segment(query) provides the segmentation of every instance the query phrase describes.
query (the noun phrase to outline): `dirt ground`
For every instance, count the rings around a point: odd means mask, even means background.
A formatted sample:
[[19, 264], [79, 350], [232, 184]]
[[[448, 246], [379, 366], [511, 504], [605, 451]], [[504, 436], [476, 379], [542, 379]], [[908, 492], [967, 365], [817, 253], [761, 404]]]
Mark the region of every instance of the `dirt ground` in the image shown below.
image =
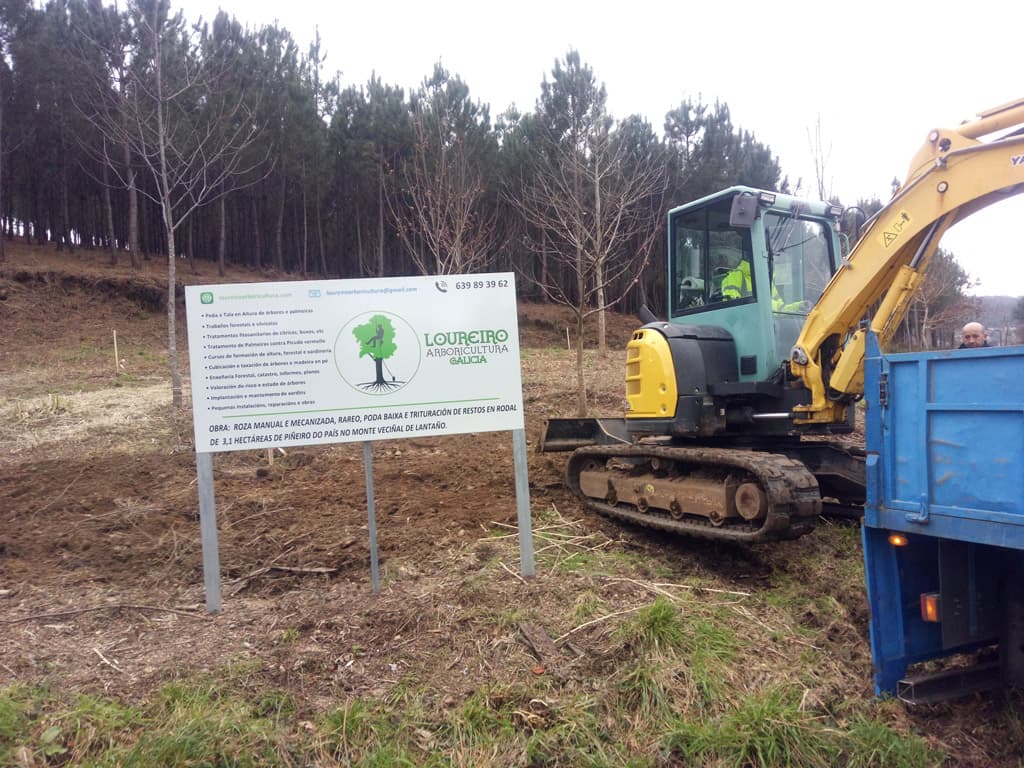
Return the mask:
[[[171, 409], [166, 360], [166, 316], [158, 309], [167, 276], [164, 262], [149, 262], [141, 275], [105, 263], [105, 255], [10, 247], [0, 279], [0, 684], [35, 683], [141, 701], [174, 677], [258, 661], [260, 678], [295, 694], [312, 713], [346, 696], [382, 695], [412, 673], [444, 703], [464, 697], [483, 679], [526, 671], [538, 663], [517, 633], [517, 617], [543, 615], [548, 606], [573, 603], [581, 590], [596, 590], [606, 599], [650, 599], [643, 586], [622, 578], [593, 581], [552, 569], [526, 581], [519, 574], [512, 440], [508, 432], [377, 442], [373, 448], [381, 580], [381, 594], [371, 593], [363, 452], [360, 444], [216, 454], [214, 464], [224, 612], [212, 617], [205, 609], [191, 412]], [[560, 485], [565, 456], [529, 453], [529, 477], [539, 556], [616, 547], [675, 561], [676, 580], [713, 578], [718, 590], [747, 590], [772, 578], [768, 553], [664, 539], [584, 515]], [[532, 447], [547, 416], [573, 414], [575, 385], [565, 350], [567, 314], [550, 306], [523, 305], [520, 318], [527, 439]], [[986, 698], [965, 711], [950, 708], [899, 717], [969, 765], [995, 764], [986, 720], [1003, 705]], [[871, 697], [864, 596], [835, 594], [851, 618], [833, 633], [838, 674], [834, 697]], [[621, 400], [621, 352], [636, 322], [617, 315], [611, 321], [608, 355], [588, 357], [594, 412], [614, 415]], [[196, 276], [180, 261], [180, 280], [196, 284], [221, 281], [207, 264]], [[225, 279], [233, 283], [283, 277], [235, 270]], [[186, 335], [182, 307], [177, 334], [187, 383]], [[784, 551], [795, 560], [815, 544], [807, 536]]]
[[[345, 690], [379, 687], [399, 675], [388, 654], [413, 642], [417, 654], [450, 653], [448, 632], [422, 632], [424, 615], [442, 621], [453, 607], [438, 602], [436, 582], [472, 574], [474, 561], [490, 558], [498, 541], [507, 552], [508, 583], [522, 588], [515, 540], [516, 505], [511, 434], [495, 433], [377, 442], [372, 449], [382, 593], [371, 594], [364, 463], [361, 444], [217, 454], [214, 463], [224, 612], [214, 620], [205, 610], [191, 411], [172, 409], [165, 364], [166, 317], [157, 309], [166, 279], [163, 264], [149, 263], [141, 276], [109, 265], [99, 253], [64, 254], [9, 245], [7, 263], [0, 265], [0, 313], [4, 424], [0, 454], [0, 611], [6, 622], [0, 656], [0, 684], [60, 677], [66, 686], [142, 698], [174, 673], [211, 669], [240, 658], [266, 653], [287, 628], [297, 629], [308, 642], [276, 649], [282, 678], [313, 669], [329, 674], [301, 675], [303, 691], [314, 697], [331, 695], [342, 677]], [[521, 345], [533, 350], [523, 365], [537, 370], [524, 387], [530, 445], [537, 439], [542, 418], [574, 401], [574, 383], [564, 366], [546, 374], [544, 348], [566, 346], [566, 314], [541, 305], [522, 308]], [[560, 487], [561, 458], [531, 454], [530, 476], [533, 507], [571, 507]], [[620, 352], [635, 321], [619, 316], [612, 321], [607, 369], [618, 374]], [[211, 266], [195, 276], [182, 261], [180, 280], [190, 283], [220, 282]], [[187, 341], [182, 310], [179, 306], [178, 341], [187, 383]], [[282, 277], [234, 271], [225, 280], [241, 282]], [[507, 541], [493, 536], [493, 526], [508, 528]], [[496, 590], [492, 601], [501, 606], [508, 595]], [[477, 648], [458, 653], [480, 659]]]

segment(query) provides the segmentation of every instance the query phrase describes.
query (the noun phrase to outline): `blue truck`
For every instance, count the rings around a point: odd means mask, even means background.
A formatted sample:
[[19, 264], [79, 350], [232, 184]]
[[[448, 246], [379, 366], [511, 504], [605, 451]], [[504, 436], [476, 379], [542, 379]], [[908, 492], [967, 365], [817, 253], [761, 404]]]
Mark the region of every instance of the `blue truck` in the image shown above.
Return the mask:
[[1024, 346], [883, 355], [870, 334], [865, 361], [867, 492], [862, 532], [876, 694], [893, 695], [909, 703], [928, 703], [994, 687], [1024, 685]]

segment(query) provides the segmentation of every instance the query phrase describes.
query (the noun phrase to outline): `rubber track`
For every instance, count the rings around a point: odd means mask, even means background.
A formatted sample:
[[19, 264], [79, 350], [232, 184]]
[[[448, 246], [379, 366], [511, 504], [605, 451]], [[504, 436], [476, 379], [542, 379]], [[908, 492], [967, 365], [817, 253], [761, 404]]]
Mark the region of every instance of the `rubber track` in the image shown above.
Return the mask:
[[[802, 462], [779, 454], [737, 449], [636, 445], [632, 446], [588, 446], [577, 449], [571, 455], [566, 470], [567, 484], [581, 500], [585, 507], [603, 515], [670, 532], [709, 539], [752, 542], [794, 539], [813, 530], [822, 511], [822, 503], [816, 478]], [[767, 517], [755, 524], [743, 520], [716, 527], [704, 518], [695, 516], [677, 520], [667, 514], [642, 512], [631, 506], [610, 504], [585, 496], [580, 489], [580, 473], [588, 460], [595, 459], [601, 464], [615, 457], [626, 459], [647, 459], [655, 457], [684, 462], [698, 467], [731, 468], [741, 469], [756, 477], [766, 492], [768, 503]]]

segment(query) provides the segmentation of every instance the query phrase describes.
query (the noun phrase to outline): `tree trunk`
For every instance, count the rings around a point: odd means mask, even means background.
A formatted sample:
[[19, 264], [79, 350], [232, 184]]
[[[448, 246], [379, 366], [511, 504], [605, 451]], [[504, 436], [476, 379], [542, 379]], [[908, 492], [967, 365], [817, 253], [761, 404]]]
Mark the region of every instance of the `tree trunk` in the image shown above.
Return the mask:
[[194, 231], [195, 215], [188, 217], [187, 232], [187, 243], [186, 247], [190, 270], [193, 275], [198, 274], [196, 269], [195, 262]]
[[[183, 402], [182, 380], [179, 366], [176, 342], [176, 265], [175, 242], [173, 226], [169, 210], [165, 210], [164, 215], [168, 249], [168, 297], [167, 301], [168, 359], [172, 382], [172, 405], [177, 408], [182, 406]], [[163, 207], [169, 209], [169, 201], [165, 200]]]
[[[2, 199], [2, 211], [6, 228], [7, 239], [13, 241], [20, 235], [18, 224], [25, 228], [26, 224], [23, 217], [20, 222], [15, 222], [14, 203], [11, 194], [3, 194]], [[1, 178], [3, 191], [13, 189], [14, 183], [14, 176], [10, 163], [4, 164], [0, 161], [3, 169]], [[0, 146], [2, 146], [2, 128], [3, 118], [0, 114]], [[0, 253], [6, 253], [3, 249], [4, 244], [0, 242]], [[0, 110], [2, 114], [2, 105]]]
[[46, 245], [45, 227], [41, 226], [42, 219], [39, 183], [33, 182], [32, 195], [32, 224], [31, 231], [26, 230], [26, 242], [31, 244], [33, 236], [37, 245]]
[[254, 240], [253, 246], [254, 258], [254, 265], [257, 270], [262, 270], [262, 240], [258, 206], [256, 196], [251, 197], [252, 224], [252, 228]]
[[605, 249], [602, 212], [602, 196], [598, 163], [595, 158], [594, 172], [592, 180], [594, 185], [594, 218], [595, 230], [593, 234], [594, 242], [593, 250], [595, 283], [598, 314], [598, 351], [602, 356], [607, 350], [607, 341], [606, 334], [607, 322], [605, 309], [606, 305], [603, 265], [605, 254]]
[[302, 250], [302, 260], [301, 275], [306, 280], [308, 273], [308, 225], [307, 202], [307, 196], [305, 186], [303, 184], [302, 199], [302, 225], [303, 229]]
[[103, 170], [103, 203], [105, 215], [107, 248], [109, 252], [111, 265], [116, 267], [118, 260], [114, 222], [112, 197], [109, 184], [109, 167], [104, 163]]
[[[168, 338], [168, 360], [172, 383], [172, 407], [180, 408], [183, 403], [182, 380], [178, 360], [176, 341], [176, 262], [172, 198], [167, 169], [168, 163], [166, 153], [167, 142], [166, 127], [163, 105], [160, 38], [159, 34], [154, 34], [155, 52], [155, 80], [157, 88], [156, 100], [159, 159], [159, 177], [162, 220], [167, 240], [168, 268], [168, 297], [167, 316]], [[154, 6], [154, 19], [158, 12], [160, 6]], [[154, 22], [153, 29], [158, 30], [160, 26]]]
[[576, 323], [577, 327], [576, 362], [577, 384], [577, 415], [582, 418], [587, 416], [588, 411], [586, 381], [584, 370], [584, 346], [583, 342], [585, 309], [584, 303], [581, 301], [577, 309]]
[[[130, 168], [127, 172], [128, 178], [128, 242], [132, 267], [137, 270], [141, 269], [143, 261], [142, 254], [139, 221], [139, 211], [138, 194], [135, 181], [135, 173]], [[130, 163], [130, 151], [126, 144], [125, 153]]]
[[321, 273], [324, 278], [328, 277], [328, 272], [326, 260], [326, 251], [325, 247], [321, 212], [322, 204], [319, 187], [317, 191], [316, 210], [316, 221]]
[[226, 197], [222, 195], [219, 202], [218, 249], [217, 247], [218, 271], [219, 276], [224, 277], [225, 273], [226, 243]]
[[[586, 287], [585, 255], [582, 247], [577, 244], [575, 256], [576, 263], [577, 313], [577, 355], [578, 397], [578, 417], [587, 417], [587, 397], [583, 361], [584, 335], [584, 323], [586, 307]], [[579, 172], [574, 172], [573, 177], [573, 187], [574, 199], [579, 201], [581, 196], [581, 181]], [[583, 242], [582, 238], [578, 238], [577, 243]]]
[[366, 263], [362, 233], [362, 227], [361, 214], [358, 201], [357, 200], [355, 214], [356, 240], [357, 262], [359, 270], [358, 277], [365, 277], [367, 272], [365, 266]]
[[284, 267], [283, 258], [283, 236], [284, 220], [286, 204], [286, 175], [283, 161], [282, 160], [280, 194], [280, 203], [277, 216], [275, 231], [274, 265], [278, 270], [283, 271]]
[[60, 223], [61, 235], [58, 241], [58, 250], [62, 250], [62, 243], [67, 246], [69, 253], [74, 253], [75, 250], [71, 232], [69, 196], [67, 166], [67, 155], [63, 133], [63, 125], [60, 132], [61, 138], [60, 156], [61, 174], [60, 183]]
[[[5, 169], [5, 165], [3, 162], [3, 118], [4, 112], [3, 107], [6, 96], [3, 87], [3, 83], [0, 79], [0, 213], [4, 208], [4, 188], [2, 183]], [[0, 230], [0, 263], [4, 262], [6, 258], [6, 252], [5, 248], [6, 240], [6, 234]]]
[[547, 232], [545, 229], [542, 233], [541, 264], [541, 285], [548, 285], [550, 280], [548, 255], [547, 250], [548, 245], [547, 236]]
[[376, 276], [380, 277], [384, 276], [384, 181], [383, 154], [382, 151], [379, 155], [378, 177], [379, 181], [378, 188], [378, 247]]

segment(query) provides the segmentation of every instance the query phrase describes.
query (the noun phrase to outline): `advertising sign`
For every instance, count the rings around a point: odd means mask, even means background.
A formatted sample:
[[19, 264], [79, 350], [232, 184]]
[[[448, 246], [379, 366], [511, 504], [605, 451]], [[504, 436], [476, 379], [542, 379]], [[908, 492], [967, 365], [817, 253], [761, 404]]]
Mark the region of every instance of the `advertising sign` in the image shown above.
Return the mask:
[[513, 273], [186, 286], [186, 304], [196, 451], [213, 452], [490, 431], [524, 429], [515, 283]]

